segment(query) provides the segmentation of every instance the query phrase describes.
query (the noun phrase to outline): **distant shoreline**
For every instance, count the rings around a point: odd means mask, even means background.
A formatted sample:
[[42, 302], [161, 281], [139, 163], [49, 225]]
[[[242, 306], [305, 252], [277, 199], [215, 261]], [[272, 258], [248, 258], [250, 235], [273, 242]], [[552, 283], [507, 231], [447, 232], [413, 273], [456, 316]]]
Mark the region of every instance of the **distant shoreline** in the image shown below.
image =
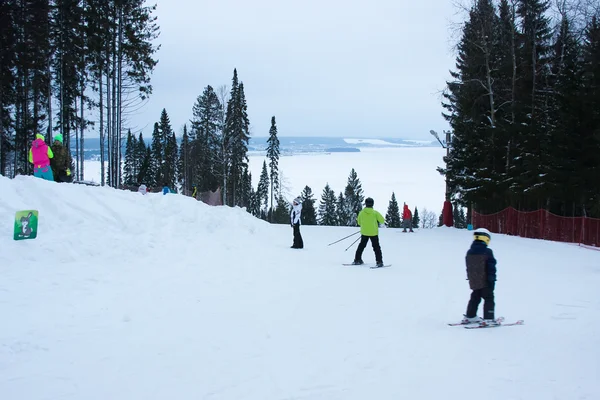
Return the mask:
[[[361, 152], [361, 149], [374, 148], [408, 148], [439, 147], [439, 143], [432, 141], [392, 138], [352, 138], [330, 137], [285, 137], [279, 137], [280, 145], [280, 153], [285, 154], [330, 153], [352, 153]], [[85, 138], [84, 159], [89, 160], [99, 159], [100, 154], [100, 142], [99, 138]], [[266, 150], [268, 137], [259, 137], [250, 137], [248, 148], [248, 152], [260, 152]], [[71, 150], [74, 154], [77, 150], [75, 141], [71, 141]], [[151, 142], [151, 137], [149, 136], [143, 139], [148, 146]], [[125, 152], [125, 141], [123, 141], [122, 148], [123, 155]], [[182, 138], [178, 138], [179, 145]]]

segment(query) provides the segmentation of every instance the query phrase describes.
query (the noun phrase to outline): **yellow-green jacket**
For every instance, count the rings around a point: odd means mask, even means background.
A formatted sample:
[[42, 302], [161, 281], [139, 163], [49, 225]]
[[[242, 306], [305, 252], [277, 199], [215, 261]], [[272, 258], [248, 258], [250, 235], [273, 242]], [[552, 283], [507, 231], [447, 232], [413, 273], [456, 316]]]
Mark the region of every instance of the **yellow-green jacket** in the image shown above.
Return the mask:
[[382, 215], [371, 207], [367, 207], [360, 211], [357, 218], [357, 222], [360, 228], [361, 235], [368, 236], [378, 236], [379, 223], [386, 223]]

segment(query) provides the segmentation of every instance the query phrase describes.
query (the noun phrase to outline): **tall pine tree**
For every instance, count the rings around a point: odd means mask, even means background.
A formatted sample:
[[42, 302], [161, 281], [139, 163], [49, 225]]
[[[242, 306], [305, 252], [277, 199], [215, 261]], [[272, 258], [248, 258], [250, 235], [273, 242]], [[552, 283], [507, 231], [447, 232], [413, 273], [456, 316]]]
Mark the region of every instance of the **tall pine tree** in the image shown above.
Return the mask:
[[317, 225], [317, 216], [316, 211], [314, 205], [316, 201], [313, 197], [312, 189], [306, 185], [301, 194], [302, 203], [301, 224], [304, 225]]
[[268, 212], [269, 206], [269, 177], [267, 169], [266, 161], [264, 160], [261, 174], [259, 180], [257, 188], [257, 194], [259, 205], [261, 212], [261, 218], [266, 220]]
[[340, 221], [340, 225], [357, 226], [356, 218], [358, 214], [362, 209], [362, 205], [364, 200], [364, 195], [361, 182], [357, 175], [356, 171], [352, 168], [344, 191], [344, 195], [346, 200], [346, 206], [349, 210], [347, 218], [344, 222]]
[[191, 128], [190, 137], [192, 149], [191, 160], [194, 181], [197, 185], [199, 191], [203, 192], [208, 191], [214, 191], [221, 185], [222, 167], [218, 155], [220, 151], [220, 147], [221, 140], [219, 136], [221, 129], [221, 105], [217, 95], [209, 84], [204, 90], [201, 96], [198, 97], [193, 107], [193, 117], [191, 123]]
[[194, 185], [193, 178], [190, 154], [191, 154], [191, 145], [188, 134], [187, 129], [187, 123], [183, 128], [183, 132], [181, 144], [179, 151], [179, 155], [178, 172], [179, 182], [182, 187], [184, 194], [189, 194], [193, 193], [192, 186]]
[[388, 207], [387, 212], [385, 217], [386, 225], [391, 228], [401, 228], [401, 220], [399, 206], [394, 192], [393, 191]]
[[412, 228], [419, 228], [420, 220], [420, 218], [417, 207], [415, 207], [412, 220]]
[[318, 210], [318, 224], [320, 225], [333, 226], [337, 225], [336, 204], [336, 198], [335, 193], [330, 187], [327, 183], [322, 194], [320, 204]]
[[337, 198], [336, 207], [336, 215], [337, 225], [344, 226], [356, 226], [356, 216], [353, 212], [351, 208], [349, 199], [344, 197], [344, 193], [340, 192]]
[[136, 173], [136, 165], [135, 154], [137, 147], [137, 141], [134, 135], [133, 136], [130, 129], [128, 132], [126, 146], [125, 158], [123, 176], [124, 174], [124, 184], [129, 185], [135, 185], [137, 180]]
[[223, 168], [224, 182], [224, 194], [225, 204], [233, 206], [240, 205], [243, 190], [242, 185], [242, 171], [247, 165], [248, 160], [247, 155], [248, 148], [247, 148], [250, 135], [249, 130], [249, 123], [243, 83], [238, 82], [237, 70], [234, 69], [230, 98], [228, 102], [223, 134], [221, 160]]
[[278, 165], [280, 153], [280, 143], [277, 134], [277, 128], [275, 119], [275, 115], [271, 119], [271, 127], [269, 131], [269, 137], [267, 141], [268, 145], [266, 150], [267, 152], [267, 158], [269, 159], [270, 179], [271, 207], [272, 209], [275, 193], [280, 193], [279, 186], [279, 178]]

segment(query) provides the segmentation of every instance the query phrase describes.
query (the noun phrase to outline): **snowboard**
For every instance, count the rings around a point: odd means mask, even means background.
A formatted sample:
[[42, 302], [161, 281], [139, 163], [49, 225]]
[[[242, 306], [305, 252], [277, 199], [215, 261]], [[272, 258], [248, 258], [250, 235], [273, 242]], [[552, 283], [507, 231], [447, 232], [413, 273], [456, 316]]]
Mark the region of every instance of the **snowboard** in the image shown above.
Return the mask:
[[37, 237], [38, 225], [38, 210], [22, 210], [15, 213], [14, 236], [14, 240], [19, 240], [34, 239]]

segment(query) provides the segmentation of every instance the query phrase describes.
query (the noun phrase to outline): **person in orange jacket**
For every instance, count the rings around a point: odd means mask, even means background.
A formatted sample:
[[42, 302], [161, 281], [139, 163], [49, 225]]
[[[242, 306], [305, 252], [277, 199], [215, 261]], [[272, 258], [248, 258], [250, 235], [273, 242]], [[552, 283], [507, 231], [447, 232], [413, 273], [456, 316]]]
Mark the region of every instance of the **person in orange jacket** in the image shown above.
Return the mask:
[[29, 162], [33, 164], [34, 168], [34, 176], [40, 178], [51, 181], [54, 181], [54, 176], [50, 164], [50, 159], [54, 157], [52, 150], [44, 141], [44, 136], [40, 134], [36, 134], [36, 139], [34, 140], [30, 149], [28, 158]]
[[406, 233], [408, 231], [405, 229], [409, 228], [409, 232], [414, 232], [412, 228], [412, 214], [406, 203], [404, 203], [403, 216], [403, 220], [402, 222], [404, 230], [402, 231]]

